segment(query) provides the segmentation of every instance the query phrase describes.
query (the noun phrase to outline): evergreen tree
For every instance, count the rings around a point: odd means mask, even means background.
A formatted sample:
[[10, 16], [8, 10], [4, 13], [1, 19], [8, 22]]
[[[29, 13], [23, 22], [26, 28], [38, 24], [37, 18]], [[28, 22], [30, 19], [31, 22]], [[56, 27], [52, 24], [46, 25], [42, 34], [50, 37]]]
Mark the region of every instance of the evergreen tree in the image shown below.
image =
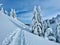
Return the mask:
[[16, 18], [16, 12], [14, 8], [14, 18]]
[[49, 38], [47, 37], [52, 33], [52, 29], [51, 28], [47, 28], [45, 33], [45, 37]]
[[3, 14], [4, 12], [4, 10], [2, 6], [1, 11]]
[[60, 20], [56, 20], [57, 27], [56, 30], [56, 41], [60, 43]]
[[50, 26], [50, 22], [48, 18], [47, 20], [47, 28], [51, 27]]
[[56, 37], [55, 39], [52, 28], [47, 28], [46, 32], [45, 33], [45, 38], [51, 40], [52, 41], [56, 41]]
[[16, 18], [16, 14], [15, 9], [11, 9], [10, 15], [12, 18]]
[[44, 25], [46, 26], [45, 30], [45, 37], [50, 40], [52, 41], [56, 41], [56, 38], [54, 37], [54, 33], [50, 25], [50, 22], [48, 18], [45, 23], [48, 23]]
[[5, 9], [5, 14], [9, 15], [8, 14], [8, 13]]
[[47, 30], [47, 23], [45, 19], [43, 22], [43, 29], [42, 27], [43, 31], [43, 35], [45, 36], [46, 28]]
[[35, 5], [34, 10], [34, 14], [33, 12], [34, 15], [32, 21], [32, 32], [39, 35], [40, 37], [42, 34], [42, 18], [40, 14], [41, 12], [40, 6], [36, 7]]
[[44, 33], [43, 31], [44, 35], [46, 31], [49, 27], [50, 29], [50, 24], [49, 19], [43, 21], [43, 25], [44, 29], [43, 27]]

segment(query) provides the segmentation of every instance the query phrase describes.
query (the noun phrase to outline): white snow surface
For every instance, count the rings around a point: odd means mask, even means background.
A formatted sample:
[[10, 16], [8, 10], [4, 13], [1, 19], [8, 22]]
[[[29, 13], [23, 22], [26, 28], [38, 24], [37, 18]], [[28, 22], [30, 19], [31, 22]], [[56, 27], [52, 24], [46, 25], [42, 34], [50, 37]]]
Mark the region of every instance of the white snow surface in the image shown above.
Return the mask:
[[6, 41], [5, 43], [6, 40], [3, 42], [3, 45], [59, 45], [59, 44], [48, 40], [43, 38], [44, 37], [40, 37], [36, 35], [35, 35], [24, 30], [18, 29], [15, 35], [16, 36], [11, 37], [13, 38], [11, 42], [6, 44]]
[[5, 37], [7, 37], [9, 34], [10, 33], [14, 31], [17, 27], [18, 26], [15, 26], [10, 20], [9, 22], [9, 17], [0, 11], [0, 45], [3, 45], [1, 44]]
[[[5, 14], [2, 11], [0, 11], [0, 45], [2, 45], [2, 41], [5, 39], [5, 37], [8, 37], [9, 36], [9, 33], [12, 33], [15, 30], [17, 29], [17, 26], [14, 23], [11, 23], [14, 22], [17, 23], [17, 25], [19, 25], [25, 28], [29, 26], [24, 25], [25, 24], [19, 21], [17, 19], [14, 19]], [[11, 22], [11, 21], [13, 21]], [[24, 27], [25, 26], [25, 27]]]
[[[27, 26], [29, 28], [28, 26], [24, 25], [24, 23], [20, 22], [15, 19], [10, 18], [9, 16], [5, 14], [0, 11], [0, 45], [59, 45], [59, 44], [48, 40], [43, 38], [44, 37], [40, 37], [31, 33], [26, 30]], [[21, 26], [24, 27], [24, 31], [21, 27]], [[19, 26], [18, 27], [18, 25], [19, 25]], [[19, 27], [20, 27], [20, 28], [19, 29]], [[9, 35], [9, 33], [10, 33], [10, 34]]]

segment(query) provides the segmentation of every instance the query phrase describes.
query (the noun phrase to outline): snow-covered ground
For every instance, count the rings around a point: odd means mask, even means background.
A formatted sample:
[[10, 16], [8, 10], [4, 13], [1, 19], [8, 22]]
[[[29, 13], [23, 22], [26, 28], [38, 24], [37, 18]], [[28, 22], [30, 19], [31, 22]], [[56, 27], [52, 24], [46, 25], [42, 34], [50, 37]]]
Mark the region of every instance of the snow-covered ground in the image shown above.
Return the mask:
[[[31, 33], [30, 33], [27, 31], [19, 29], [17, 29], [17, 31], [13, 37], [13, 35], [9, 36], [10, 38], [7, 37], [6, 40], [3, 41], [3, 45], [58, 45], [60, 44], [47, 40], [49, 39], [45, 39], [42, 37], [40, 37]], [[12, 36], [12, 37], [11, 38], [11, 36]], [[12, 39], [12, 40], [11, 41], [11, 39]], [[9, 43], [9, 41], [10, 41], [10, 42]]]
[[28, 26], [25, 26], [22, 22], [18, 21], [15, 19], [13, 19], [7, 15], [0, 11], [0, 45], [1, 45], [2, 41], [6, 38], [5, 37], [9, 36], [9, 32], [10, 33], [17, 29], [17, 27], [14, 23], [10, 22], [12, 21], [18, 24], [19, 25], [24, 27], [24, 28]]
[[[0, 45], [60, 45], [56, 43], [43, 38], [44, 37], [40, 37], [29, 32], [28, 33], [29, 29], [27, 28], [30, 28], [23, 23], [18, 21], [19, 20], [13, 19], [7, 15], [3, 13], [0, 11]], [[2, 44], [2, 42], [3, 42], [3, 43]]]
[[9, 17], [3, 13], [1, 11], [0, 14], [0, 45], [1, 45], [2, 42], [5, 38], [6, 37], [10, 34], [9, 33], [13, 32], [17, 27], [18, 26], [15, 26], [10, 20], [9, 22]]

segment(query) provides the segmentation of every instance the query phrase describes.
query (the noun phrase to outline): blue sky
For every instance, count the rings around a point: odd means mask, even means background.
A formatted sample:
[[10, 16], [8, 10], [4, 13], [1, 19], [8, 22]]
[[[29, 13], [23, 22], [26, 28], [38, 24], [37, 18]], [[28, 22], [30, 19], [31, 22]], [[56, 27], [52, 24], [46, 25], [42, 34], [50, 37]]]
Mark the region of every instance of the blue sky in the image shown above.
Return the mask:
[[57, 15], [58, 14], [60, 14], [59, 11], [60, 13], [60, 0], [0, 0], [0, 4], [1, 2], [3, 4], [3, 8], [7, 10], [8, 11], [10, 11], [11, 7], [12, 8], [16, 9], [16, 11], [18, 19], [25, 23], [31, 23], [31, 19], [33, 15], [33, 7], [36, 5], [40, 5], [41, 9], [41, 11], [42, 17], [46, 19], [46, 18], [50, 18]]

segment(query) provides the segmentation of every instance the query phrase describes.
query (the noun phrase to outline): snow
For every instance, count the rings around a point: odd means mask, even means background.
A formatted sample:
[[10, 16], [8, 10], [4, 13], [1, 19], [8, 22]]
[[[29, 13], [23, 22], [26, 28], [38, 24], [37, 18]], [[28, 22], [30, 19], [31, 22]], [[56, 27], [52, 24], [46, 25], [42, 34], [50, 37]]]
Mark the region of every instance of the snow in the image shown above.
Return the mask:
[[[17, 29], [17, 31], [15, 35], [16, 36], [11, 37], [13, 38], [11, 42], [8, 44], [6, 45], [59, 45], [59, 44], [48, 40], [43, 38], [44, 37], [40, 37], [31, 33], [30, 33], [27, 31], [19, 29]], [[4, 42], [3, 45], [5, 45]]]
[[29, 26], [27, 26], [23, 23], [19, 21], [16, 19], [13, 20], [13, 18], [8, 20], [10, 20], [10, 21], [15, 23], [20, 26], [24, 28], [29, 28]]
[[[0, 45], [58, 45], [60, 44], [50, 41], [49, 40], [42, 37], [36, 36], [38, 35], [35, 35], [28, 31], [31, 31], [30, 28], [23, 23], [19, 21], [15, 18], [15, 19], [10, 17], [2, 12], [0, 10]], [[9, 35], [9, 33], [10, 33], [10, 34]]]
[[32, 32], [40, 36], [42, 35], [42, 18], [40, 14], [41, 14], [40, 11], [41, 13], [40, 9], [40, 6], [36, 7], [35, 5], [34, 10], [33, 16], [34, 15], [32, 19]]
[[24, 31], [25, 37], [25, 38], [27, 45], [60, 45], [56, 43], [43, 38], [44, 37], [40, 37], [36, 35], [34, 35], [26, 31]]
[[0, 45], [1, 45], [2, 42], [5, 38], [6, 37], [10, 34], [9, 33], [13, 32], [17, 27], [18, 26], [15, 26], [10, 20], [9, 22], [9, 17], [0, 11]]
[[0, 12], [0, 45], [1, 45], [2, 41], [6, 38], [5, 37], [9, 36], [9, 32], [10, 33], [17, 29], [17, 27], [14, 23], [10, 22], [12, 21], [16, 23], [18, 24], [16, 25], [23, 26], [25, 28], [29, 26], [25, 26], [25, 24], [21, 22], [16, 19], [12, 19], [12, 18], [5, 14], [1, 11]]

